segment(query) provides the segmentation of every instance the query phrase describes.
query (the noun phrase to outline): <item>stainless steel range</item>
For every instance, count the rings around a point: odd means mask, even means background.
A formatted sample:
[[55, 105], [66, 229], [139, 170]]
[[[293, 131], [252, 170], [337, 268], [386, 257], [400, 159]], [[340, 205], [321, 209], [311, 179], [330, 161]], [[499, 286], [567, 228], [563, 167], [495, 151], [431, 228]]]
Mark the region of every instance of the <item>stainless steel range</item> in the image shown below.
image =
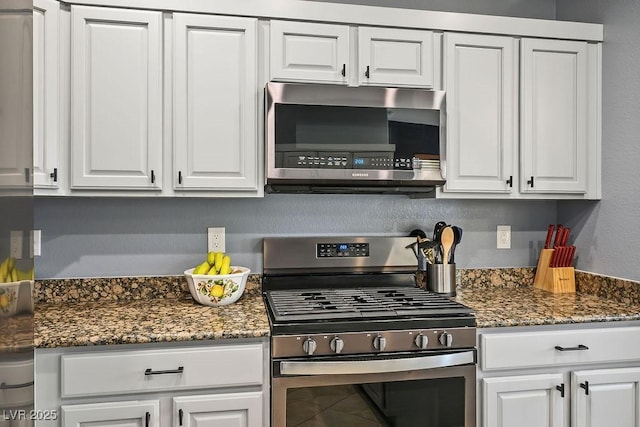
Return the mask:
[[337, 426], [341, 425], [475, 427], [475, 370], [476, 356], [475, 315], [470, 309], [443, 296], [415, 286], [416, 257], [408, 246], [415, 238], [391, 237], [300, 237], [294, 238], [265, 238], [263, 244], [264, 263], [263, 290], [272, 328], [271, 349], [272, 371], [272, 426]]

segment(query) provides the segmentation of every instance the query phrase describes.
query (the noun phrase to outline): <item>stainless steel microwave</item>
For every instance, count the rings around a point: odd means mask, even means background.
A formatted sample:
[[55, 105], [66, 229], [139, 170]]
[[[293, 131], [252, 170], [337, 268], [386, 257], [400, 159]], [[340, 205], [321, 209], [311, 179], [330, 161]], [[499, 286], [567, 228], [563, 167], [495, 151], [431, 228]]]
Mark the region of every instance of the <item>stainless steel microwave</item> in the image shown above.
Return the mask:
[[390, 193], [429, 197], [433, 195], [435, 186], [444, 184], [441, 168], [445, 144], [445, 92], [419, 89], [371, 87], [352, 87], [314, 84], [270, 83], [265, 87], [266, 192], [309, 193]]

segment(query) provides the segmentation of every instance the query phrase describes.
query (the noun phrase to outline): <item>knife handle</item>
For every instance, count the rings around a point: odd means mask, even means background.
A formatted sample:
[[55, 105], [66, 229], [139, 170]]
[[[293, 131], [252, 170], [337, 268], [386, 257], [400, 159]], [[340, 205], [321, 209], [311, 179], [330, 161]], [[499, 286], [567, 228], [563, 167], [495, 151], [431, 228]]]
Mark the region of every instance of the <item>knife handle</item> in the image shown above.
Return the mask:
[[574, 259], [576, 248], [576, 246], [570, 246], [569, 261], [569, 265], [567, 266], [573, 266]]
[[559, 252], [557, 248], [556, 247], [553, 251], [549, 265], [550, 268], [554, 268], [556, 265], [557, 258], [558, 256], [558, 252]]
[[555, 226], [552, 224], [550, 224], [548, 228], [548, 230], [545, 242], [544, 249], [549, 249], [550, 247], [551, 242]]
[[565, 227], [563, 230], [560, 246], [566, 246], [570, 230], [570, 228], [569, 227]]
[[554, 248], [561, 245], [560, 244], [561, 240], [563, 231], [563, 226], [560, 224], [558, 224], [556, 228], [556, 233], [554, 243]]

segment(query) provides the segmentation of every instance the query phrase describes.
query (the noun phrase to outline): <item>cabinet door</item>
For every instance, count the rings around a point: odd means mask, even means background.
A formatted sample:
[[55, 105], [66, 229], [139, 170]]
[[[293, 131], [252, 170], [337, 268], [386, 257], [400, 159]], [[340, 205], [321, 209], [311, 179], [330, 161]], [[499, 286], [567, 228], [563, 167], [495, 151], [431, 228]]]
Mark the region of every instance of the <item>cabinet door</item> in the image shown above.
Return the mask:
[[257, 112], [257, 20], [249, 18], [224, 17], [184, 14], [174, 14], [174, 136], [175, 188], [212, 190], [219, 189], [256, 190], [258, 181]]
[[272, 80], [303, 81], [346, 84], [349, 64], [349, 27], [345, 25], [339, 25], [271, 20], [270, 25], [270, 76]]
[[31, 177], [32, 153], [32, 104], [30, 100], [32, 96], [31, 70], [32, 62], [31, 16], [19, 10], [3, 9], [0, 5], [0, 191], [11, 188], [11, 194], [25, 194], [30, 195], [32, 182]]
[[358, 78], [360, 85], [408, 86], [432, 88], [434, 79], [434, 39], [433, 32], [429, 31], [368, 27], [360, 27], [358, 37], [358, 48], [359, 61]]
[[263, 397], [262, 392], [244, 392], [242, 393], [234, 393], [214, 395], [179, 397], [173, 399], [174, 411], [173, 426], [192, 427], [260, 427], [269, 423], [263, 423], [262, 417], [263, 411], [262, 407]]
[[446, 176], [445, 192], [479, 192], [512, 193], [514, 170], [517, 164], [517, 116], [518, 49], [516, 40], [509, 37], [448, 33], [444, 35], [443, 70], [443, 86], [447, 94], [447, 135], [445, 172]]
[[[563, 375], [558, 373], [555, 374], [546, 374], [492, 378], [483, 378], [483, 427], [563, 427], [565, 423], [565, 405], [564, 400], [568, 398], [568, 390], [564, 384]], [[557, 390], [558, 386], [566, 391]]]
[[573, 427], [636, 427], [640, 425], [640, 368], [622, 368], [620, 369], [610, 369], [577, 371], [572, 373], [572, 411]]
[[149, 400], [145, 401], [131, 401], [66, 405], [61, 406], [61, 427], [86, 427], [98, 425], [102, 427], [159, 427], [159, 402], [156, 400]]
[[73, 6], [71, 10], [72, 17], [71, 114], [71, 154], [72, 174], [71, 185], [73, 189], [92, 188], [160, 189], [162, 153], [162, 12]]
[[33, 19], [33, 171], [35, 188], [58, 188], [58, 175], [63, 172], [59, 170], [58, 157], [60, 147], [58, 123], [59, 77], [58, 50], [59, 2], [52, 0], [34, 0]]
[[521, 46], [521, 174], [520, 188], [522, 192], [535, 193], [585, 193], [587, 189], [587, 171], [588, 87], [587, 42], [534, 39], [523, 39]]

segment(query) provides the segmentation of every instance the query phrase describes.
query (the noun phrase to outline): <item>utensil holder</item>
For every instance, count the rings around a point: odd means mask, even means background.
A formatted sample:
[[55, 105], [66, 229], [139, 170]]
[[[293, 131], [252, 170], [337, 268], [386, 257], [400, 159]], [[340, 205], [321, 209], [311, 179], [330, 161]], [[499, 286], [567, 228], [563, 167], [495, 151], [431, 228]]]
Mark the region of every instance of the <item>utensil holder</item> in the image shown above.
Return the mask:
[[430, 291], [449, 296], [456, 296], [456, 264], [427, 264], [427, 274], [426, 278], [427, 282], [427, 287]]
[[542, 249], [539, 258], [533, 285], [535, 287], [553, 293], [575, 293], [575, 271], [574, 267], [550, 267], [550, 262], [555, 249]]

